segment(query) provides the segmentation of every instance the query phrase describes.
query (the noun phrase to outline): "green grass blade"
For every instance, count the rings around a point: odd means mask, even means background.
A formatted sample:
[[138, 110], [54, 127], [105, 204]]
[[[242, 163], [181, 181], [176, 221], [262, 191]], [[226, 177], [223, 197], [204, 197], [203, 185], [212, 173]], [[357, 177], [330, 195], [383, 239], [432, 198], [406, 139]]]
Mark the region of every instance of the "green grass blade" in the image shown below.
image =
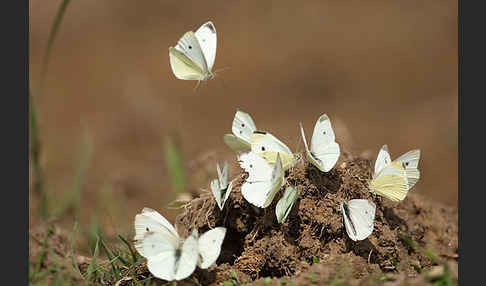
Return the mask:
[[125, 244], [129, 251], [132, 257], [133, 263], [136, 263], [138, 259], [137, 260], [137, 255], [133, 250], [130, 244], [123, 236], [119, 234], [118, 237], [122, 242], [124, 244]]
[[74, 267], [76, 272], [84, 279], [84, 277], [82, 274], [78, 264], [75, 258], [74, 249], [74, 241], [78, 226], [78, 222], [76, 221], [74, 224], [73, 231], [70, 243], [70, 248], [72, 263]]
[[172, 188], [176, 193], [176, 194], [180, 194], [184, 192], [186, 187], [185, 184], [185, 175], [183, 166], [182, 162], [182, 157], [180, 152], [176, 145], [173, 141], [171, 137], [167, 137], [165, 144], [165, 158], [171, 182]]
[[45, 79], [47, 73], [47, 69], [52, 49], [53, 44], [57, 36], [63, 17], [70, 2], [70, 0], [63, 0], [59, 7], [53, 24], [50, 31], [45, 52], [43, 58], [42, 67], [41, 69], [40, 80], [38, 98], [39, 101], [42, 96]]
[[29, 281], [32, 282], [36, 277], [39, 274], [40, 268], [43, 262], [46, 257], [48, 249], [48, 239], [52, 231], [52, 226], [53, 225], [49, 224], [47, 229], [46, 236], [43, 242], [43, 247], [38, 259], [37, 263], [35, 265], [34, 269], [29, 278]]
[[[111, 265], [116, 281], [120, 280], [121, 279], [120, 275], [120, 271], [114, 262], [115, 262], [114, 257], [112, 253], [106, 245], [103, 239], [101, 237], [101, 245], [109, 260], [112, 261]], [[116, 258], [118, 259], [118, 255]]]
[[33, 177], [34, 182], [33, 189], [38, 195], [40, 200], [39, 213], [40, 218], [43, 220], [47, 219], [49, 215], [48, 210], [48, 202], [47, 197], [44, 186], [45, 186], [45, 179], [43, 175], [42, 167], [40, 164], [40, 145], [37, 109], [30, 92], [30, 87], [29, 89], [29, 146], [31, 157]]
[[96, 271], [98, 267], [97, 263], [97, 259], [99, 255], [99, 243], [100, 239], [98, 235], [97, 238], [97, 239], [91, 262], [87, 270], [87, 280], [90, 281], [91, 281], [91, 275]]

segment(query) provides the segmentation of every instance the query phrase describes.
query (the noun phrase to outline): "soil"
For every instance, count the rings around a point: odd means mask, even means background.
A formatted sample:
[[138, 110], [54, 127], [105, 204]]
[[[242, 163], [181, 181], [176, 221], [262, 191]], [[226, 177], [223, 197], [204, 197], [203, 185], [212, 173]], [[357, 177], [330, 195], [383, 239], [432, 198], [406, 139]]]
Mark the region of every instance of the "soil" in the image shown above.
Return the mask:
[[[299, 285], [308, 285], [306, 273], [319, 273], [320, 281], [325, 277], [335, 279], [340, 277], [360, 279], [383, 275], [385, 273], [400, 273], [406, 279], [416, 277], [422, 269], [429, 269], [438, 262], [434, 261], [418, 248], [431, 250], [440, 257], [453, 257], [458, 251], [458, 233], [457, 210], [440, 204], [428, 201], [412, 190], [404, 201], [396, 203], [370, 193], [367, 187], [367, 182], [371, 177], [371, 160], [353, 156], [347, 152], [342, 155], [335, 168], [327, 173], [320, 172], [317, 168], [301, 159], [296, 165], [287, 172], [287, 184], [300, 187], [300, 194], [287, 220], [281, 226], [277, 223], [274, 211], [276, 203], [283, 192], [278, 194], [271, 205], [265, 209], [256, 208], [247, 202], [241, 195], [240, 188], [247, 175], [243, 172], [234, 177], [233, 190], [223, 210], [219, 210], [210, 192], [204, 192], [185, 206], [185, 211], [177, 219], [179, 229], [185, 229], [185, 236], [195, 226], [200, 233], [217, 226], [227, 227], [227, 232], [220, 256], [215, 266], [208, 271], [198, 271], [193, 279], [201, 285], [215, 285], [232, 278], [229, 269], [234, 269], [242, 279], [259, 282], [263, 277], [283, 278], [294, 281]], [[347, 237], [339, 207], [342, 200], [347, 200], [361, 198], [373, 201], [377, 207], [373, 234], [363, 241], [354, 242]], [[418, 247], [413, 247], [409, 239], [418, 244]], [[313, 263], [318, 258], [320, 263]]]
[[[300, 193], [286, 221], [281, 225], [277, 223], [274, 211], [276, 203], [282, 194], [282, 189], [268, 208], [263, 209], [252, 206], [241, 195], [240, 188], [248, 174], [242, 171], [233, 178], [233, 191], [221, 212], [209, 190], [201, 190], [197, 197], [183, 206], [184, 210], [176, 219], [176, 225], [181, 235], [186, 236], [195, 227], [201, 233], [217, 226], [225, 226], [227, 230], [221, 253], [215, 265], [206, 270], [197, 269], [194, 274], [176, 285], [220, 285], [225, 281], [257, 285], [327, 285], [333, 283], [340, 285], [399, 285], [405, 281], [410, 285], [426, 285], [430, 275], [440, 275], [444, 265], [449, 271], [457, 285], [458, 221], [457, 209], [430, 201], [411, 190], [404, 201], [396, 203], [370, 193], [366, 184], [371, 176], [371, 161], [344, 151], [334, 169], [327, 173], [323, 173], [309, 163], [301, 159], [286, 174], [287, 184], [300, 187]], [[366, 240], [354, 242], [347, 237], [339, 206], [343, 200], [363, 198], [373, 201], [377, 206], [373, 233]], [[45, 232], [31, 231], [31, 252], [29, 257], [36, 260]], [[60, 253], [68, 253], [67, 241], [58, 230], [50, 235], [50, 244], [57, 245]], [[141, 277], [147, 277], [149, 272], [143, 263], [135, 273]], [[438, 258], [431, 257], [423, 250], [431, 250]], [[82, 266], [86, 258], [76, 257]], [[273, 278], [269, 284], [265, 277]], [[431, 270], [428, 275], [421, 270]], [[131, 277], [125, 277], [127, 284]], [[125, 285], [123, 280], [117, 285]], [[67, 260], [69, 255], [63, 255]]]

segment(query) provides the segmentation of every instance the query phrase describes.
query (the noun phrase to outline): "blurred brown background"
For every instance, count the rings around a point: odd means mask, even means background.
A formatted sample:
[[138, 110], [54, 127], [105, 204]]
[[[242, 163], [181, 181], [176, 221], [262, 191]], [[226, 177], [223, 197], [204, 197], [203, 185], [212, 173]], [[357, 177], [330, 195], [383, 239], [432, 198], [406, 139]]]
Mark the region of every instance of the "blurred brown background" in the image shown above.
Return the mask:
[[[178, 138], [191, 188], [208, 188], [210, 177], [196, 176], [203, 161], [210, 161], [208, 175], [214, 175], [214, 162], [229, 159], [233, 166], [230, 176], [237, 170], [233, 155], [221, 138], [230, 131], [236, 107], [251, 114], [258, 128], [269, 131], [281, 139], [294, 151], [303, 151], [297, 122], [302, 121], [309, 140], [316, 120], [324, 112], [330, 116], [338, 141], [354, 154], [363, 154], [374, 160], [380, 147], [387, 143], [393, 159], [414, 147], [423, 150], [420, 165], [422, 177], [413, 191], [425, 194], [431, 199], [457, 206], [458, 187], [457, 150], [458, 145], [457, 0], [358, 1], [167, 1], [85, 0], [70, 2], [53, 48], [40, 109], [40, 122], [42, 146], [41, 163], [44, 168], [51, 207], [55, 206], [71, 186], [89, 131], [93, 145], [93, 158], [88, 168], [82, 198], [81, 222], [89, 223], [94, 218], [106, 226], [107, 232], [131, 231], [134, 215], [147, 205], [167, 215], [166, 204], [175, 198], [171, 190], [164, 154], [164, 144], [167, 134]], [[214, 69], [230, 67], [194, 92], [195, 82], [177, 80], [170, 70], [168, 51], [187, 30], [195, 30], [208, 19], [214, 21], [218, 35], [218, 48]], [[60, 0], [30, 0], [30, 84], [35, 97], [45, 46]], [[37, 222], [36, 194], [30, 194], [30, 223]], [[72, 225], [74, 219], [65, 216], [66, 226]]]

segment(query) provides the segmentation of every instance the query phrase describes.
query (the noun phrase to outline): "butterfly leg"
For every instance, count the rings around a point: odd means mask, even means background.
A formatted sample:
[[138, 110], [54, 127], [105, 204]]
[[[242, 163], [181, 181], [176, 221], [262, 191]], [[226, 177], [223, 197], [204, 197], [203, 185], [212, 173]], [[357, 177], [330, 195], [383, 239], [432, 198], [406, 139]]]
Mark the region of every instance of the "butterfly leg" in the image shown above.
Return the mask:
[[194, 89], [195, 92], [199, 86], [201, 81], [199, 80], [198, 80], [196, 85]]

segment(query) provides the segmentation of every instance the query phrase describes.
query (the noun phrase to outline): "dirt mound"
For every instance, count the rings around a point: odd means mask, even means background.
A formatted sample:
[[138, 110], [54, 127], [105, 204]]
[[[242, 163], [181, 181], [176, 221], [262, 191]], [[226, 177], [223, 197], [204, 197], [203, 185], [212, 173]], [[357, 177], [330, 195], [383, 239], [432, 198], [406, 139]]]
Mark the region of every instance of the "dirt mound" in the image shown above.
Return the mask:
[[[366, 183], [371, 177], [371, 161], [344, 152], [333, 170], [325, 174], [302, 159], [286, 173], [287, 184], [300, 187], [299, 197], [285, 223], [281, 225], [276, 222], [275, 206], [283, 191], [278, 193], [271, 206], [265, 209], [255, 208], [242, 197], [240, 189], [248, 174], [242, 172], [234, 178], [232, 193], [223, 210], [219, 210], [210, 191], [186, 204], [184, 213], [177, 218], [177, 224], [187, 233], [196, 226], [200, 233], [217, 226], [225, 226], [227, 231], [221, 254], [215, 266], [206, 271], [198, 270], [191, 280], [203, 285], [214, 285], [233, 279], [258, 283], [264, 277], [292, 279], [297, 283], [310, 284], [309, 275], [302, 277], [305, 273], [325, 272], [328, 278], [358, 279], [396, 273], [410, 278], [438, 263], [433, 253], [441, 257], [453, 257], [458, 251], [458, 233], [457, 210], [429, 202], [412, 190], [404, 201], [396, 203], [370, 193]], [[373, 234], [366, 239], [355, 243], [347, 237], [339, 207], [342, 199], [346, 200], [363, 198], [374, 202], [377, 207]], [[433, 250], [428, 253], [422, 249]]]

